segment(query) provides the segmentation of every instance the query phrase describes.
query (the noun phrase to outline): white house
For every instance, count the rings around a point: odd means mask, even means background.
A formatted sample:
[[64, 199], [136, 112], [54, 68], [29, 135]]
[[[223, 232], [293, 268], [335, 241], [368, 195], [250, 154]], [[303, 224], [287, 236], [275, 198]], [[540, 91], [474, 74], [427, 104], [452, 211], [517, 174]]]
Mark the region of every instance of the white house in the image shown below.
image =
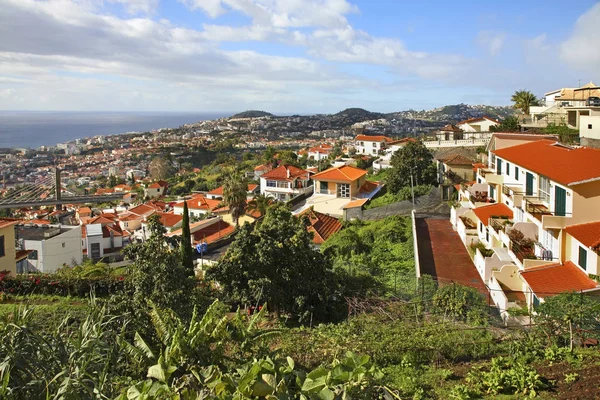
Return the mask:
[[481, 117], [468, 119], [457, 123], [456, 126], [464, 132], [466, 133], [471, 132], [490, 132], [490, 128], [493, 126], [499, 125], [499, 121], [493, 119], [486, 116]]
[[280, 166], [260, 176], [260, 193], [264, 195], [270, 196], [280, 201], [287, 201], [301, 194], [312, 192], [312, 183], [309, 172], [291, 165], [280, 165]]
[[318, 146], [313, 147], [308, 150], [308, 158], [316, 161], [320, 161], [324, 159], [327, 159], [333, 150], [333, 146], [332, 146], [328, 144], [321, 144]]
[[97, 260], [103, 257], [115, 255], [125, 246], [129, 243], [129, 233], [122, 230], [120, 224], [103, 217], [97, 217], [88, 224], [81, 227], [81, 245], [86, 255], [93, 260]]
[[40, 226], [24, 224], [15, 227], [16, 240], [20, 249], [29, 251], [26, 263], [20, 264], [21, 271], [16, 271], [19, 273], [30, 273], [35, 272], [48, 273], [52, 273], [65, 265], [72, 265], [81, 263], [83, 256], [81, 244], [81, 229], [79, 226], [73, 227], [69, 227], [57, 225], [48, 225]]
[[361, 154], [375, 156], [379, 154], [386, 149], [389, 143], [393, 142], [393, 139], [385, 136], [379, 136], [357, 135], [355, 139], [355, 146], [357, 150], [357, 154]]
[[[211, 199], [207, 198], [201, 194], [193, 195], [191, 199], [187, 199], [188, 211], [190, 217], [195, 217], [199, 218], [206, 214], [211, 212], [216, 209], [218, 209], [221, 204], [221, 200]], [[184, 201], [182, 201], [175, 204], [173, 209], [174, 214], [183, 215]]]

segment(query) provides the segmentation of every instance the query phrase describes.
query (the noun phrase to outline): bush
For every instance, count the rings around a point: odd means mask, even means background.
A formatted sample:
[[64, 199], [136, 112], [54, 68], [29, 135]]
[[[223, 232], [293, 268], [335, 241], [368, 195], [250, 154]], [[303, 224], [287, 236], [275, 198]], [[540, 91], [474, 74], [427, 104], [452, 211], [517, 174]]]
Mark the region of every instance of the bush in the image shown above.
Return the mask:
[[0, 276], [0, 292], [16, 295], [27, 295], [36, 294], [66, 296], [83, 297], [87, 297], [92, 290], [98, 297], [104, 297], [123, 292], [123, 277], [95, 278], [65, 277], [59, 277], [55, 275], [50, 275], [38, 274], [40, 275], [15, 276], [17, 277]]

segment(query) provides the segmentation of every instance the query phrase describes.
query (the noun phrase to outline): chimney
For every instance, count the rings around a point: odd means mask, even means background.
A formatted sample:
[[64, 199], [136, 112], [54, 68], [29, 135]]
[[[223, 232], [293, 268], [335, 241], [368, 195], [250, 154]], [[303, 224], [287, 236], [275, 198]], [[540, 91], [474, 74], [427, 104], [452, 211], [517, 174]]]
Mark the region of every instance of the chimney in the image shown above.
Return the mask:
[[286, 167], [287, 178], [290, 178], [290, 171], [288, 167]]

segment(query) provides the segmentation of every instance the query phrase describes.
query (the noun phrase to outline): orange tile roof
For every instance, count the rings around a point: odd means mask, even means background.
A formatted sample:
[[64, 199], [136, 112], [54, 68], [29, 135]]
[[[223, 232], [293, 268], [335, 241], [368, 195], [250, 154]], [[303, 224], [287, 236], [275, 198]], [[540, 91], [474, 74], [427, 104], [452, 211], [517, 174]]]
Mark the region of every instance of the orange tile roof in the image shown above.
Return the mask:
[[91, 214], [92, 210], [88, 207], [82, 207], [78, 209], [78, 213], [79, 215], [84, 214]]
[[251, 192], [255, 190], [258, 186], [257, 184], [248, 184], [248, 191]]
[[193, 243], [196, 244], [200, 243], [204, 241], [209, 244], [214, 242], [234, 232], [235, 231], [235, 227], [222, 220], [210, 225], [197, 231], [192, 234]]
[[587, 276], [587, 274], [574, 264], [569, 261], [562, 264], [552, 264], [530, 268], [519, 272], [523, 278], [538, 297], [549, 297], [560, 293], [572, 291], [582, 291], [597, 288], [598, 284]]
[[374, 191], [379, 185], [379, 182], [369, 181], [366, 180], [365, 182], [360, 188], [359, 192], [364, 193], [370, 193]]
[[323, 153], [327, 154], [331, 152], [333, 150], [333, 146], [326, 144], [321, 144], [321, 145], [313, 147], [308, 150], [309, 152], [318, 153]]
[[565, 185], [571, 186], [588, 181], [600, 179], [600, 150], [589, 148], [572, 148], [561, 145], [554, 141], [544, 139], [501, 149], [493, 151], [497, 156], [510, 162], [547, 177], [554, 181]]
[[598, 248], [600, 245], [600, 221], [593, 222], [567, 226], [565, 229], [565, 231], [584, 245], [591, 248]]
[[223, 186], [221, 186], [208, 192], [207, 193], [207, 194], [219, 196], [223, 196]]
[[370, 200], [368, 199], [359, 199], [350, 202], [343, 207], [343, 209], [347, 209], [361, 207]]
[[[221, 204], [221, 200], [208, 199], [201, 195], [197, 195], [191, 199], [187, 200], [188, 209], [201, 210], [205, 210], [210, 211], [218, 208]], [[184, 201], [181, 202], [177, 203], [173, 207], [184, 207]]]
[[496, 120], [486, 116], [482, 116], [484, 117], [479, 117], [467, 119], [459, 122], [455, 124], [458, 125], [467, 123], [471, 123], [479, 121], [487, 120], [499, 124], [500, 122]]
[[330, 181], [351, 182], [355, 181], [361, 177], [367, 174], [367, 171], [362, 169], [346, 165], [342, 166], [328, 169], [328, 170], [315, 174], [312, 178], [319, 181]]
[[361, 135], [357, 135], [355, 139], [355, 140], [360, 141], [381, 142], [391, 142], [394, 140], [390, 138], [382, 135], [377, 136]]
[[183, 220], [183, 215], [179, 215], [172, 213], [156, 212], [156, 214], [154, 214], [160, 216], [160, 221], [163, 226], [168, 227], [173, 227]]
[[0, 229], [3, 228], [4, 228], [17, 224], [21, 220], [9, 218], [0, 218]]
[[332, 235], [342, 229], [342, 225], [337, 218], [315, 211], [311, 208], [310, 208], [300, 213], [298, 217], [305, 216], [308, 218], [310, 224], [306, 229], [314, 233], [313, 239], [313, 243], [320, 244]]
[[458, 132], [462, 132], [462, 129], [461, 129], [456, 126], [452, 124], [449, 124], [440, 129], [440, 131], [449, 131]]
[[271, 168], [263, 164], [261, 164], [254, 168], [254, 171], [269, 171]]
[[148, 204], [142, 204], [137, 206], [130, 209], [129, 208], [129, 212], [142, 216], [146, 216], [151, 214], [155, 212], [156, 208]]
[[[303, 178], [308, 179], [308, 171], [304, 170], [291, 165], [280, 165], [280, 166], [272, 170], [261, 175], [261, 178], [272, 180], [290, 180], [298, 178]], [[287, 175], [289, 170], [289, 176]]]
[[485, 226], [488, 226], [489, 220], [492, 216], [504, 216], [513, 219], [513, 212], [509, 207], [502, 203], [493, 204], [481, 206], [474, 209], [473, 210], [474, 213]]
[[461, 155], [457, 154], [453, 154], [437, 159], [440, 161], [445, 164], [450, 165], [469, 165], [469, 166], [473, 165], [473, 160]]

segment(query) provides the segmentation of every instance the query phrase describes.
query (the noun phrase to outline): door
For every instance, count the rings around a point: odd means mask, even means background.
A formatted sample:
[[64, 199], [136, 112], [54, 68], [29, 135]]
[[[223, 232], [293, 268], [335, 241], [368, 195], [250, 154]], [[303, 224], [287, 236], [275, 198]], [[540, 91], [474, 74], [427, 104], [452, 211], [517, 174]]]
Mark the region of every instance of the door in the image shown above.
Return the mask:
[[565, 189], [555, 185], [555, 209], [554, 211], [556, 216], [565, 216], [566, 212], [566, 193]]
[[98, 243], [92, 243], [91, 246], [91, 258], [93, 259], [97, 259], [101, 257], [100, 248], [100, 244]]
[[533, 174], [532, 174], [528, 172], [526, 174], [526, 195], [529, 196], [533, 195]]

